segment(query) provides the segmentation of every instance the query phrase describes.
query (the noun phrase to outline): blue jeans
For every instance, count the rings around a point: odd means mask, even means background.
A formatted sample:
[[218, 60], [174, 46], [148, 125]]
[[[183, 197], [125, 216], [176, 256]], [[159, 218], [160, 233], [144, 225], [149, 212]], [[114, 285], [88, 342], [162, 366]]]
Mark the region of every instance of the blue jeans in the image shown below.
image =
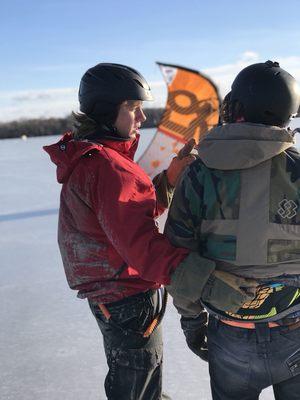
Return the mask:
[[267, 387], [273, 385], [275, 400], [300, 400], [300, 328], [289, 330], [284, 326], [270, 328], [265, 324], [256, 324], [256, 329], [246, 329], [229, 326], [211, 317], [209, 321], [208, 332], [209, 370], [211, 382], [211, 388], [213, 400], [257, 400], [262, 390]]
[[105, 353], [109, 370], [105, 380], [105, 390], [108, 400], [160, 400], [162, 397], [162, 335], [160, 326], [148, 337], [143, 337], [143, 334], [156, 316], [158, 295], [157, 291], [150, 291], [132, 296], [115, 303], [110, 303], [107, 307], [111, 315], [112, 323], [106, 320], [96, 303], [89, 302], [91, 310], [97, 322], [103, 336]]

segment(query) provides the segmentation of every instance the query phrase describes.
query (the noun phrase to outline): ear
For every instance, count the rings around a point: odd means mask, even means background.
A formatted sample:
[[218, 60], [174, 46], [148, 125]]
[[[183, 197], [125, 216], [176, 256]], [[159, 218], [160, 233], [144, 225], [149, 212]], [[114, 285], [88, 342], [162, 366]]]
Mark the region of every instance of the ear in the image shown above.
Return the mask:
[[236, 122], [245, 122], [244, 109], [243, 105], [239, 101], [235, 101], [230, 103], [229, 112], [229, 117], [233, 123]]

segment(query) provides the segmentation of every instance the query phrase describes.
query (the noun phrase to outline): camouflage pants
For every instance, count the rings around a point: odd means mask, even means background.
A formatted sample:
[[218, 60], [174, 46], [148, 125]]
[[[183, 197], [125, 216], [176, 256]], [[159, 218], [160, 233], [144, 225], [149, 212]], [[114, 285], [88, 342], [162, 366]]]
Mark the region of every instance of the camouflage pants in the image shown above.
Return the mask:
[[105, 353], [109, 370], [105, 380], [105, 389], [108, 400], [160, 400], [162, 395], [162, 340], [161, 327], [159, 326], [148, 338], [144, 338], [142, 334], [146, 330], [156, 314], [157, 302], [157, 291], [150, 291], [131, 296], [121, 301], [107, 305], [113, 324], [105, 319], [97, 304], [90, 303], [90, 307], [95, 317], [103, 336]]

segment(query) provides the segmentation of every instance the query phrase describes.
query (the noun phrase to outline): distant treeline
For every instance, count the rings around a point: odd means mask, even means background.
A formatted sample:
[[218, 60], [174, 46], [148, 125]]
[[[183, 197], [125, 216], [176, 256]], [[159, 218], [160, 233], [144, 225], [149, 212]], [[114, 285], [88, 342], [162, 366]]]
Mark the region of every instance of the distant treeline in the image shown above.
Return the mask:
[[[71, 115], [64, 118], [33, 119], [26, 119], [4, 123], [0, 123], [0, 139], [9, 138], [16, 138], [25, 135], [29, 137], [52, 135], [60, 135], [67, 131], [73, 130], [73, 120]], [[143, 125], [143, 128], [151, 128], [156, 127], [164, 110], [163, 108], [148, 108], [144, 109], [147, 119]]]

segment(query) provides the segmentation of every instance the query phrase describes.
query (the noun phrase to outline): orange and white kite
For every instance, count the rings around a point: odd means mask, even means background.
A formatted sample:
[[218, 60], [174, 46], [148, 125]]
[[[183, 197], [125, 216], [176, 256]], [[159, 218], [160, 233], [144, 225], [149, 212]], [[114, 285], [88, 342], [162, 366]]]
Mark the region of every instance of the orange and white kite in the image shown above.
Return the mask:
[[152, 178], [157, 174], [168, 167], [171, 160], [188, 140], [194, 137], [197, 143], [200, 137], [218, 123], [219, 115], [220, 97], [216, 85], [207, 77], [197, 71], [174, 65], [158, 63], [167, 85], [168, 91], [168, 97], [165, 111], [158, 125], [156, 134], [148, 147], [138, 161], [141, 166], [148, 174]]

